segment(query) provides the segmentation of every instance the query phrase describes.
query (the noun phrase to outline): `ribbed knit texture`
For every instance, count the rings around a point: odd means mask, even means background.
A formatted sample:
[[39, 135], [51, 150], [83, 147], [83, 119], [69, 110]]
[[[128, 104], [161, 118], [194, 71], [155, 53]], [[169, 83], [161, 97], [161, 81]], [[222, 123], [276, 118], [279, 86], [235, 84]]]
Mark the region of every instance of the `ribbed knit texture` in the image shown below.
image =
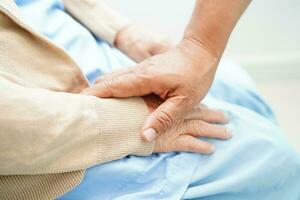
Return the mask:
[[[153, 150], [154, 143], [146, 143], [141, 140], [141, 128], [145, 120], [149, 113], [145, 104], [141, 98], [130, 98], [126, 99], [104, 99], [96, 102], [96, 110], [98, 117], [99, 121], [99, 125], [100, 137], [98, 143], [98, 161], [104, 162], [123, 157], [130, 154], [137, 155], [143, 155], [143, 156], [151, 154]], [[116, 112], [112, 112], [112, 106]], [[123, 106], [125, 102], [126, 106]]]
[[65, 192], [71, 190], [75, 186], [82, 180], [85, 171], [81, 170], [79, 171], [70, 172], [64, 173], [54, 174], [32, 175], [18, 175], [4, 176], [0, 176], [0, 200], [50, 200], [54, 199]]
[[0, 82], [1, 88], [0, 93], [1, 99], [0, 128], [0, 200], [46, 200], [53, 199], [70, 190], [82, 180], [85, 169], [92, 166], [121, 158], [130, 154], [146, 156], [152, 152], [153, 143], [144, 143], [140, 137], [141, 127], [148, 113], [146, 107], [141, 98], [123, 99], [101, 99], [89, 96], [75, 94], [87, 86], [87, 82], [76, 64], [65, 52], [24, 24], [19, 16], [14, 14], [19, 12], [13, 0], [2, 0], [0, 4]]

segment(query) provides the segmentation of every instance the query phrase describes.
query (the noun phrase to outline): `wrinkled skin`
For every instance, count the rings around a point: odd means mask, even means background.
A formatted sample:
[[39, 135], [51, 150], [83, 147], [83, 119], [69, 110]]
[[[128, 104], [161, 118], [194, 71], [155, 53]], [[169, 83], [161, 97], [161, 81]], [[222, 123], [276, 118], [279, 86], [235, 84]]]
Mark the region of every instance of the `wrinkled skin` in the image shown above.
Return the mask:
[[[156, 55], [145, 60], [134, 67], [123, 70], [102, 76], [97, 80], [95, 85], [83, 91], [83, 93], [100, 97], [120, 97], [141, 96], [153, 93], [166, 101], [157, 108], [147, 119], [143, 127], [145, 139], [149, 141], [149, 137], [147, 137], [149, 130], [155, 130], [156, 135], [164, 133], [167, 128], [172, 126], [176, 121], [184, 119], [185, 115], [194, 108], [206, 94], [212, 82], [218, 60], [203, 47], [194, 44], [194, 42], [187, 39], [179, 45], [170, 49], [164, 53]], [[194, 55], [196, 50], [197, 56]]]
[[[165, 134], [160, 135], [156, 138], [155, 143], [154, 152], [169, 152], [176, 151], [193, 152], [205, 154], [209, 154], [214, 152], [214, 146], [210, 143], [203, 141], [201, 141], [201, 137], [214, 138], [224, 140], [231, 138], [231, 131], [227, 128], [221, 125], [228, 122], [228, 117], [222, 112], [218, 110], [208, 109], [204, 104], [199, 104], [190, 112], [186, 116], [183, 120], [176, 121], [171, 128], [166, 130]], [[164, 101], [158, 97], [154, 95], [148, 95], [143, 97], [144, 100], [150, 112], [152, 112]]]
[[[173, 141], [177, 141], [178, 135], [170, 135], [168, 131], [174, 129], [176, 133], [193, 132], [185, 128], [178, 131], [176, 127], [180, 127], [184, 125], [189, 115], [206, 95], [213, 81], [217, 66], [221, 58], [231, 33], [239, 19], [251, 1], [249, 0], [238, 1], [234, 0], [228, 0], [224, 1], [214, 0], [207, 1], [203, 0], [196, 0], [195, 7], [192, 16], [181, 41], [177, 46], [164, 48], [160, 51], [154, 51], [152, 46], [158, 46], [158, 43], [151, 39], [147, 33], [142, 33], [136, 28], [128, 27], [121, 32], [117, 38], [116, 45], [129, 56], [138, 61], [143, 61], [132, 68], [108, 74], [100, 78], [94, 86], [83, 91], [83, 93], [100, 97], [121, 97], [141, 96], [155, 94], [164, 100], [150, 115], [147, 119], [142, 129], [143, 138], [147, 141], [151, 141], [164, 134], [167, 136], [161, 136], [167, 141], [169, 136]], [[192, 144], [190, 137], [184, 137], [184, 140], [191, 148]], [[131, 42], [132, 46], [127, 44], [131, 41], [141, 41], [139, 42]], [[128, 38], [128, 42], [121, 37]], [[198, 134], [203, 133], [198, 129]], [[160, 148], [164, 151], [167, 148]], [[139, 39], [130, 39], [130, 37]], [[201, 118], [197, 120], [205, 120]]]

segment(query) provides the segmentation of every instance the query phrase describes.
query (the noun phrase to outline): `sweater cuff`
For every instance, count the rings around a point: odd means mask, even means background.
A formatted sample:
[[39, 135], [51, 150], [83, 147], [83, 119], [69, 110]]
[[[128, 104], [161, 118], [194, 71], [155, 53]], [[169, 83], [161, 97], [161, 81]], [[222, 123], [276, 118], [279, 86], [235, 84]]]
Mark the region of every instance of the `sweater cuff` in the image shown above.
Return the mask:
[[141, 98], [129, 98], [127, 99], [101, 99], [96, 102], [96, 109], [98, 118], [99, 130], [99, 136], [97, 148], [97, 161], [102, 163], [121, 158], [131, 154], [133, 155], [146, 156], [151, 154], [154, 146], [154, 142], [149, 143], [142, 140], [141, 135], [141, 129], [144, 122], [146, 118], [149, 114], [148, 110], [145, 104]]

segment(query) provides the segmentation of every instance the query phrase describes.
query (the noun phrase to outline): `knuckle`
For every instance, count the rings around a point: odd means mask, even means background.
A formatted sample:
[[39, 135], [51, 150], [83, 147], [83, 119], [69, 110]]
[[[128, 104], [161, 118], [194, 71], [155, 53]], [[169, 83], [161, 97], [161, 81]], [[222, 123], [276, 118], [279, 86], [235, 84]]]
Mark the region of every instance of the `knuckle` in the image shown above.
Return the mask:
[[190, 121], [192, 122], [187, 123], [186, 128], [187, 126], [187, 131], [192, 132], [198, 131], [197, 130], [196, 126], [195, 128], [196, 124], [195, 121]]
[[150, 70], [146, 67], [137, 67], [135, 71], [131, 74], [133, 74], [140, 80], [140, 84], [145, 87], [145, 86], [149, 87], [153, 87], [153, 83], [156, 83], [154, 82], [153, 82], [154, 76], [149, 72]]
[[190, 121], [186, 123], [185, 124], [184, 126], [185, 130], [183, 130], [187, 133], [193, 133], [197, 132], [197, 128], [195, 127], [196, 125], [195, 121]]
[[199, 121], [195, 121], [194, 124], [194, 130], [197, 134], [198, 132], [198, 135], [203, 135], [205, 131], [205, 125], [203, 121], [197, 120]]
[[157, 119], [162, 128], [165, 130], [173, 124], [174, 120], [173, 118], [168, 112], [161, 110], [159, 116], [158, 114]]
[[101, 84], [103, 88], [107, 88], [107, 89], [111, 87], [114, 83], [115, 82], [115, 78], [109, 78], [111, 79], [106, 79], [101, 82]]
[[203, 110], [200, 106], [196, 106], [194, 109], [195, 112], [200, 113], [202, 114], [203, 112]]
[[184, 121], [180, 121], [175, 123], [173, 127], [174, 127], [176, 133], [180, 134], [184, 134], [185, 131], [186, 133], [186, 125], [187, 127], [186, 123], [182, 122]]
[[115, 87], [122, 84], [122, 81], [124, 81], [124, 77], [121, 75], [122, 76], [112, 77], [108, 79], [103, 80], [102, 84], [104, 88], [111, 89], [117, 88]]
[[194, 146], [190, 139], [187, 137], [182, 138], [179, 142], [179, 145], [183, 150], [188, 151], [192, 151], [194, 148]]

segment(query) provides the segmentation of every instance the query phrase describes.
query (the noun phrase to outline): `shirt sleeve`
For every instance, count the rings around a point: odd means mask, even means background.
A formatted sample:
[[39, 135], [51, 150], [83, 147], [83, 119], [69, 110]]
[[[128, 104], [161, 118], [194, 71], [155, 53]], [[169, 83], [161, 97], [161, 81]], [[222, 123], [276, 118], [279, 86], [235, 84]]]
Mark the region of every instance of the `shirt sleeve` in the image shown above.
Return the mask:
[[33, 174], [58, 173], [85, 169], [94, 165], [118, 159], [130, 154], [145, 156], [151, 154], [153, 147], [153, 143], [144, 143], [140, 136], [140, 130], [145, 119], [148, 114], [147, 108], [142, 99], [138, 98], [120, 99], [101, 99], [96, 97], [62, 92], [56, 92], [45, 89], [27, 87], [21, 84], [17, 77], [11, 74], [7, 74], [0, 72], [0, 83], [1, 87], [0, 94], [1, 99], [0, 104], [1, 109], [0, 116], [0, 175]]
[[101, 0], [63, 0], [66, 10], [89, 29], [96, 35], [102, 39], [105, 40], [112, 45], [114, 45], [115, 38], [118, 31], [122, 28], [130, 23], [126, 17], [122, 16], [115, 11], [109, 7]]

